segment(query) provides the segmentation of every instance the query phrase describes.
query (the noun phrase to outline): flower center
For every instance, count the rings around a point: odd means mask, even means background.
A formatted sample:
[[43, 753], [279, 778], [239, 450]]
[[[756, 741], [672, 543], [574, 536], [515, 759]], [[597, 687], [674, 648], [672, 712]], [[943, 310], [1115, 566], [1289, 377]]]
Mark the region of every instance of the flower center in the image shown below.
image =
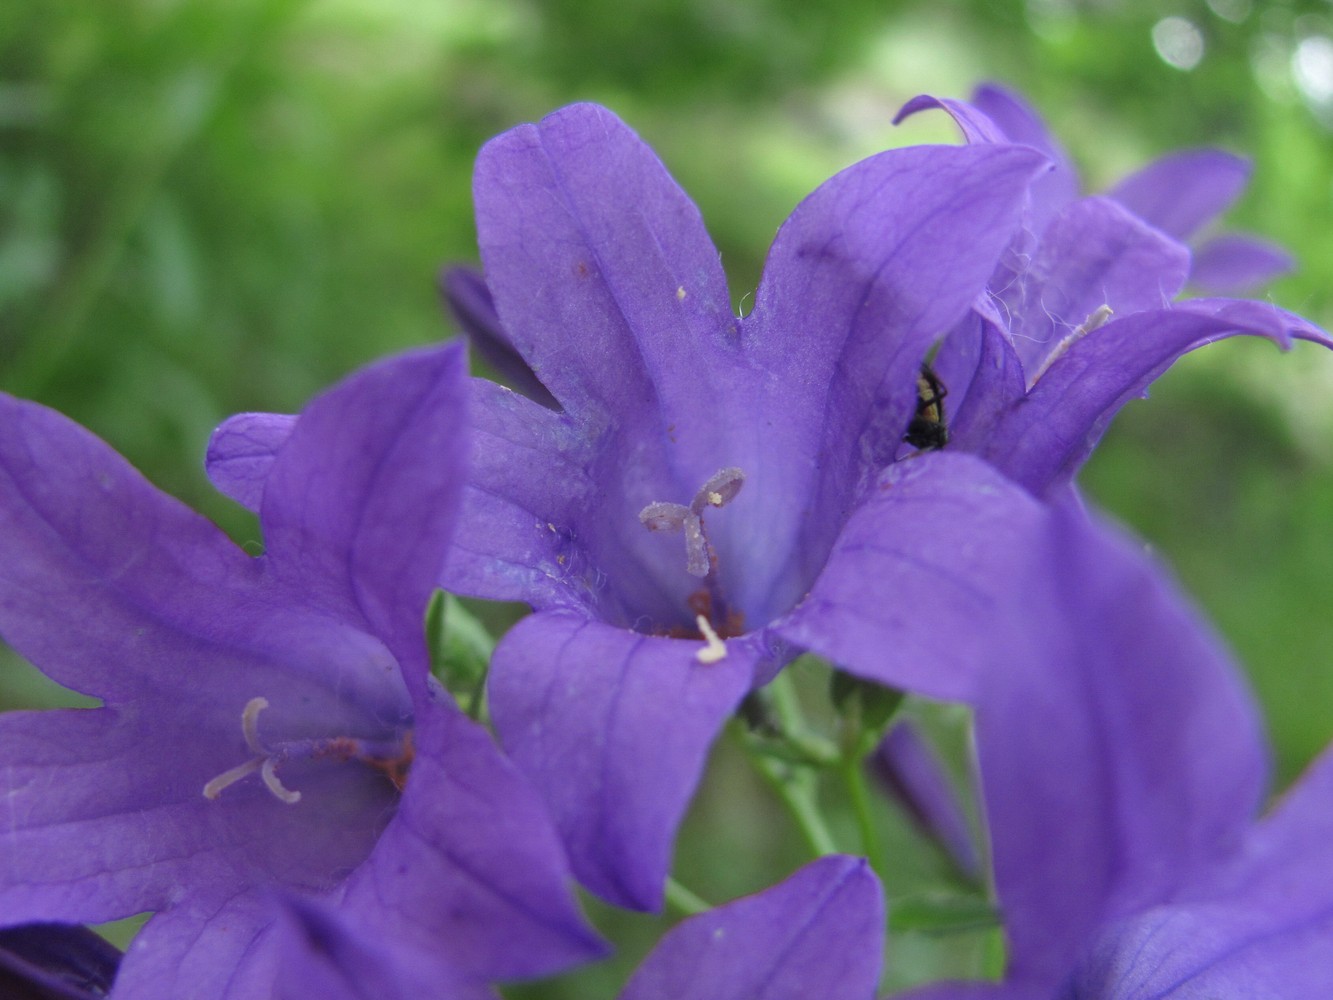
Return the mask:
[[381, 772], [398, 790], [402, 789], [414, 755], [411, 731], [407, 732], [401, 742], [369, 741], [345, 736], [316, 739], [285, 741], [269, 746], [259, 737], [258, 715], [270, 705], [267, 699], [261, 696], [250, 699], [242, 712], [241, 725], [246, 745], [254, 755], [251, 759], [216, 776], [203, 786], [203, 796], [214, 801], [228, 787], [257, 772], [266, 788], [274, 797], [287, 804], [295, 804], [301, 800], [301, 792], [287, 788], [277, 774], [278, 767], [289, 760], [332, 758], [340, 761], [357, 760]]
[[708, 508], [721, 508], [734, 499], [744, 484], [745, 477], [741, 468], [729, 467], [718, 471], [701, 486], [688, 505], [663, 501], [651, 502], [640, 511], [639, 519], [648, 530], [656, 532], [680, 531], [684, 534], [687, 573], [704, 581], [705, 587], [689, 596], [687, 604], [695, 619], [700, 635], [708, 644], [700, 656], [701, 662], [714, 662], [726, 655], [720, 637], [739, 635], [743, 628], [738, 614], [729, 608], [721, 589], [716, 551], [709, 541], [703, 515]]

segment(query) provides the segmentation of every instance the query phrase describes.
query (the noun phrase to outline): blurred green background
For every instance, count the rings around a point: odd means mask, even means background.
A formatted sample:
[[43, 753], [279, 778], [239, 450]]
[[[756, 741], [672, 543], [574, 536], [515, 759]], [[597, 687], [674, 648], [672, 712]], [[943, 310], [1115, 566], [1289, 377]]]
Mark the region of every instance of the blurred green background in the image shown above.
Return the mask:
[[[1277, 303], [1333, 326], [1333, 15], [1327, 2], [1032, 0], [1025, 3], [766, 0], [440, 0], [18, 1], [0, 7], [0, 388], [54, 405], [107, 438], [155, 481], [246, 539], [257, 535], [252, 520], [209, 488], [200, 461], [210, 428], [238, 409], [295, 410], [317, 389], [380, 354], [447, 336], [434, 289], [440, 263], [475, 258], [469, 174], [477, 146], [501, 130], [578, 98], [604, 101], [641, 132], [703, 209], [739, 299], [754, 286], [771, 235], [796, 202], [831, 172], [888, 145], [956, 139], [943, 115], [920, 115], [898, 130], [889, 123], [900, 102], [921, 91], [964, 97], [976, 81], [995, 78], [1025, 91], [1065, 141], [1094, 191], [1172, 147], [1215, 143], [1254, 157], [1254, 184], [1227, 222], [1284, 241], [1301, 267], [1266, 293]], [[1090, 493], [1167, 557], [1250, 670], [1273, 728], [1279, 781], [1287, 783], [1333, 734], [1333, 358], [1308, 345], [1284, 356], [1266, 344], [1228, 342], [1187, 359], [1120, 417], [1083, 479]], [[764, 790], [736, 793], [724, 752], [696, 811], [681, 864], [703, 881], [721, 879], [716, 898], [770, 881], [798, 860], [766, 833]], [[47, 704], [55, 696], [11, 657], [0, 664], [0, 704]], [[754, 827], [735, 828], [737, 794], [753, 797]], [[732, 870], [736, 853], [754, 855], [752, 885]]]

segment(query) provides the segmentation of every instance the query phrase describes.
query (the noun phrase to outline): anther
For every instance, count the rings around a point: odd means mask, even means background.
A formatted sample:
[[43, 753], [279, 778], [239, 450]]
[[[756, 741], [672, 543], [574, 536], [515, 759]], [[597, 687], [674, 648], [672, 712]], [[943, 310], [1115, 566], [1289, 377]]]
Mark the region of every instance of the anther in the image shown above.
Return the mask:
[[727, 656], [727, 650], [723, 642], [705, 616], [701, 614], [696, 616], [696, 624], [706, 643], [705, 647], [696, 652], [695, 657], [698, 663], [708, 665], [719, 662]]

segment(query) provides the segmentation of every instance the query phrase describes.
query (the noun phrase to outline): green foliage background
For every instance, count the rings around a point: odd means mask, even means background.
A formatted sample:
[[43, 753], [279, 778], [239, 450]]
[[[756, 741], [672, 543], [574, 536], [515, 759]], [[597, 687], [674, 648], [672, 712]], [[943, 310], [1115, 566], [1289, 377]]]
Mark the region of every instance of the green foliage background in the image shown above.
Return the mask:
[[[433, 286], [441, 262], [475, 259], [469, 172], [477, 147], [494, 133], [576, 99], [606, 102], [648, 139], [705, 212], [740, 301], [755, 282], [773, 231], [802, 196], [834, 170], [890, 144], [956, 140], [943, 115], [920, 116], [897, 130], [888, 124], [900, 102], [921, 91], [964, 97], [976, 81], [998, 78], [1027, 92], [1067, 143], [1094, 191], [1169, 148], [1214, 143], [1254, 156], [1254, 184], [1229, 221], [1283, 241], [1300, 258], [1300, 270], [1267, 293], [1280, 304], [1333, 326], [1333, 104], [1298, 89], [1290, 67], [1301, 41], [1333, 34], [1328, 3], [1304, 2], [1074, 0], [811, 4], [806, 0], [230, 0], [20, 0], [0, 6], [0, 388], [53, 405], [101, 433], [157, 482], [244, 539], [257, 536], [252, 520], [209, 489], [200, 465], [209, 430], [226, 415], [242, 409], [295, 410], [318, 389], [375, 356], [449, 335]], [[1333, 359], [1308, 345], [1285, 357], [1264, 344], [1225, 343], [1186, 360], [1122, 415], [1083, 479], [1090, 493], [1169, 558], [1249, 669], [1273, 727], [1278, 779], [1287, 783], [1333, 734]], [[772, 805], [724, 751], [692, 818], [681, 870], [718, 886], [716, 898], [771, 882], [800, 860], [772, 830]], [[1191, 71], [1171, 67], [1155, 53], [1151, 28], [1167, 12], [1191, 20], [1207, 48]], [[11, 656], [0, 661], [0, 704], [51, 704], [57, 697]], [[902, 836], [903, 891], [939, 873], [939, 864]], [[569, 994], [530, 990], [523, 996], [609, 995], [636, 951]], [[898, 954], [917, 977], [932, 974], [929, 946], [906, 943]], [[661, 927], [644, 917], [640, 949]]]

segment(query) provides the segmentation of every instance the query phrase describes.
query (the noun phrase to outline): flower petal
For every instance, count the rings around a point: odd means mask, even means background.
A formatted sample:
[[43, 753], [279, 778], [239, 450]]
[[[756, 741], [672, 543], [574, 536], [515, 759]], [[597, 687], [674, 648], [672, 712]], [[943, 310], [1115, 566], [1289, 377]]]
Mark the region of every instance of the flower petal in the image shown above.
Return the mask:
[[0, 395], [0, 635], [55, 680], [85, 694], [106, 698], [138, 696], [156, 664], [148, 655], [147, 631], [169, 629], [211, 641], [223, 641], [233, 623], [216, 615], [219, 603], [250, 601], [257, 592], [258, 575], [252, 561], [213, 525], [150, 485], [118, 455], [85, 429], [44, 407]]
[[1149, 384], [1184, 353], [1221, 338], [1242, 334], [1268, 337], [1285, 346], [1293, 336], [1327, 343], [1327, 334], [1269, 304], [1239, 300], [1190, 300], [1170, 309], [1143, 312], [1109, 323], [1078, 341], [1052, 363], [1027, 396], [997, 420], [979, 451], [983, 457], [1038, 496], [1051, 496], [1069, 483], [1120, 408], [1132, 399], [1141, 396]]
[[[442, 585], [454, 593], [497, 600], [524, 601], [539, 607], [578, 605], [593, 600], [582, 577], [588, 568], [582, 534], [572, 529], [599, 492], [587, 470], [590, 447], [568, 416], [542, 407], [508, 389], [480, 378], [469, 381], [474, 458], [462, 499], [458, 527], [441, 576]], [[635, 520], [635, 542], [645, 533]]]
[[955, 451], [978, 452], [988, 442], [997, 422], [1012, 406], [1024, 398], [1027, 391], [1023, 366], [1010, 341], [1001, 331], [1001, 326], [974, 313], [959, 323], [942, 342], [932, 366], [948, 394], [945, 403], [950, 446]]
[[975, 697], [978, 670], [985, 664], [1015, 574], [1044, 530], [1045, 511], [1033, 499], [981, 461], [966, 455], [934, 452], [899, 462], [886, 470], [844, 527], [824, 570], [805, 600], [772, 628], [787, 641], [824, 656], [850, 672], [883, 684], [937, 698], [967, 700]]
[[578, 962], [599, 958], [607, 949], [583, 919], [573, 897], [568, 864], [540, 798], [494, 744], [484, 729], [464, 716], [441, 692], [429, 710], [418, 710], [416, 755], [402, 801], [368, 861], [349, 879], [341, 909], [368, 937], [390, 939], [398, 950], [419, 952], [416, 965], [436, 964], [474, 980], [490, 981], [552, 974]]
[[548, 408], [558, 409], [559, 405], [538, 379], [511, 342], [500, 321], [484, 277], [478, 270], [459, 266], [445, 269], [440, 276], [440, 288], [446, 304], [473, 347], [513, 390]]
[[[462, 348], [448, 347], [406, 354], [360, 371], [308, 405], [279, 453], [264, 488], [261, 515], [269, 570], [308, 600], [382, 638], [402, 664], [425, 665], [424, 612], [445, 558], [464, 479], [467, 456], [465, 362]], [[419, 670], [405, 668], [406, 679], [415, 689], [425, 677]]]
[[1079, 179], [1066, 153], [1033, 109], [1014, 92], [994, 84], [984, 84], [976, 88], [969, 102], [924, 96], [913, 99], [896, 115], [895, 124], [910, 114], [929, 107], [938, 107], [953, 117], [968, 143], [1009, 143], [1028, 146], [1044, 153], [1052, 167], [1033, 181], [1027, 221], [1034, 235], [1040, 235], [1053, 217], [1079, 195]]
[[1098, 941], [1091, 956], [1080, 967], [1070, 983], [1070, 996], [1104, 998], [1108, 1000], [1187, 1000], [1210, 997], [1296, 998], [1321, 996], [1333, 980], [1333, 901], [1326, 898], [1323, 911], [1294, 918], [1290, 912], [1247, 904], [1205, 904], [1159, 907], [1114, 928]]
[[391, 937], [356, 927], [339, 912], [310, 900], [288, 899], [278, 931], [281, 959], [274, 994], [277, 1000], [390, 1000], [494, 1000], [495, 994], [483, 984], [467, 979], [416, 951], [399, 947]]
[[252, 512], [259, 512], [265, 485], [278, 451], [291, 433], [298, 419], [293, 415], [262, 413], [241, 413], [228, 418], [212, 434], [206, 452], [205, 467], [210, 480], [219, 491]]
[[490, 700], [496, 729], [507, 752], [543, 795], [567, 846], [575, 874], [593, 892], [614, 903], [638, 909], [657, 909], [661, 904], [676, 829], [700, 776], [709, 746], [749, 686], [758, 653], [752, 640], [729, 641], [722, 661], [702, 664], [695, 656], [704, 643], [636, 634], [572, 614], [540, 612], [521, 621], [497, 646], [490, 674]]
[[1034, 544], [1028, 572], [1009, 578], [1014, 597], [1008, 630], [994, 632], [977, 722], [977, 749], [993, 850], [995, 878], [1010, 945], [1010, 975], [1055, 986], [1063, 979], [1081, 949], [1103, 923], [1185, 892], [1196, 874], [1237, 849], [1262, 796], [1267, 766], [1258, 713], [1231, 661], [1160, 570], [1144, 560], [1137, 548], [1087, 520], [1081, 512], [1060, 508], [1046, 541]]
[[1162, 157], [1120, 181], [1108, 194], [1142, 219], [1170, 236], [1180, 240], [1187, 240], [1226, 210], [1242, 193], [1250, 177], [1251, 163], [1246, 159], [1221, 150], [1204, 148], [1177, 151]]
[[[838, 174], [803, 201], [779, 232], [769, 255], [753, 312], [743, 323], [747, 358], [768, 377], [735, 420], [716, 421], [706, 432], [732, 436], [734, 461], [750, 478], [734, 506], [736, 517], [717, 545], [723, 567], [740, 562], [749, 572], [736, 586], [748, 620], [765, 621], [795, 605], [822, 565], [857, 490], [896, 455], [915, 405], [918, 370], [929, 345], [961, 319], [979, 295], [1016, 226], [1028, 183], [1046, 164], [1036, 153], [1013, 146], [922, 147], [886, 151]], [[772, 545], [773, 538], [796, 538], [796, 548]]]
[[45, 923], [21, 925], [0, 930], [0, 991], [12, 998], [39, 1000], [94, 1000], [109, 994], [122, 954], [101, 936], [80, 925]]
[[[490, 141], [478, 155], [474, 184], [479, 242], [486, 276], [502, 326], [538, 378], [568, 410], [578, 413], [591, 409], [629, 420], [661, 391], [686, 391], [735, 329], [720, 261], [695, 208], [649, 148], [611, 112], [591, 104], [575, 104], [547, 116], [540, 124], [518, 127]], [[661, 379], [661, 369], [679, 371], [678, 379]], [[577, 335], [550, 336], [551, 331], [577, 331]]]
[[1189, 267], [1188, 249], [1149, 226], [1109, 199], [1094, 197], [1075, 200], [1056, 216], [1046, 230], [1032, 260], [1009, 287], [995, 290], [1010, 315], [1009, 333], [1017, 355], [1022, 359], [1029, 384], [1035, 380], [1052, 351], [1066, 338], [1090, 322], [1101, 307], [1107, 306], [1118, 316], [1164, 307], [1184, 286]]
[[1112, 927], [1101, 935], [1074, 979], [1080, 986], [1114, 998], [1226, 995], [1233, 996], [1317, 996], [1333, 978], [1333, 951], [1328, 947], [1333, 931], [1333, 778], [1333, 752], [1327, 751], [1294, 786], [1274, 811], [1250, 832], [1241, 855], [1230, 863], [1195, 880], [1191, 895], [1204, 897], [1201, 901], [1159, 907]]
[[[227, 788], [216, 801], [204, 798], [204, 783], [247, 759], [237, 707], [233, 732], [219, 732], [213, 694], [207, 687], [191, 696], [178, 691], [122, 709], [13, 712], [0, 716], [0, 817], [6, 832], [0, 859], [0, 912], [7, 923], [40, 920], [103, 921], [175, 905], [187, 885], [191, 894], [228, 895], [250, 885], [280, 882], [294, 889], [325, 889], [330, 872], [355, 867], [369, 854], [395, 796], [373, 772], [335, 763], [284, 768], [283, 780], [304, 794], [298, 808], [278, 801], [257, 778]], [[290, 706], [279, 699], [271, 713]]]
[[279, 955], [272, 929], [277, 912], [267, 893], [247, 892], [230, 898], [209, 901], [200, 894], [189, 895], [182, 903], [152, 917], [131, 943], [122, 962], [112, 996], [140, 1000], [179, 1000], [182, 996], [207, 1000], [247, 1000], [270, 995]]
[[808, 1000], [863, 1000], [872, 996], [878, 982], [883, 951], [884, 906], [879, 883], [864, 860], [834, 854], [810, 863], [778, 886], [687, 919], [670, 931], [637, 970], [618, 1000]]
[[1295, 266], [1294, 258], [1280, 245], [1252, 235], [1229, 233], [1206, 242], [1195, 250], [1190, 277], [1191, 283], [1211, 294], [1231, 295], [1259, 288], [1293, 270]]

